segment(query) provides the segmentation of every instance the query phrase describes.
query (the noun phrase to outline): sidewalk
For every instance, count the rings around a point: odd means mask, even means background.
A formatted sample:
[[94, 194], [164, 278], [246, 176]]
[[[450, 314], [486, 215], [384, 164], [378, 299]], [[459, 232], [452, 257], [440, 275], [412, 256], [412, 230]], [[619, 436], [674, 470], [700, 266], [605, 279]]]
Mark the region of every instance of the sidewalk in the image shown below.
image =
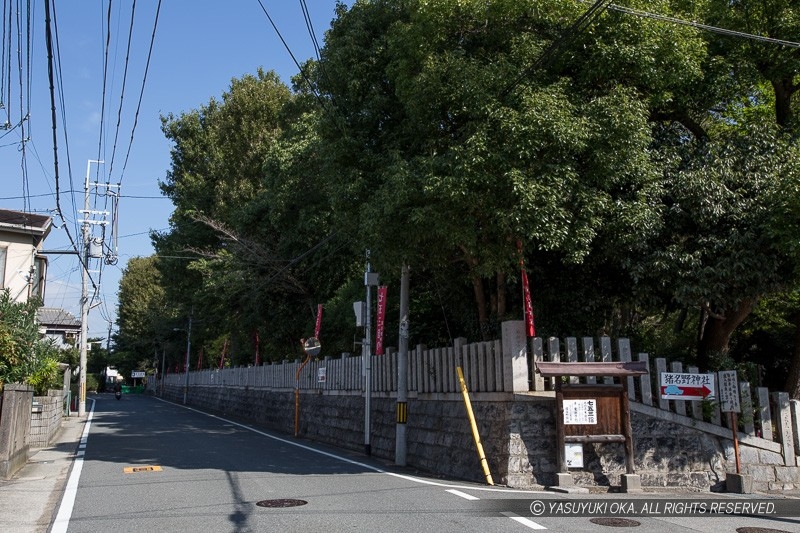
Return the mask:
[[31, 449], [31, 454], [25, 466], [16, 473], [11, 480], [0, 480], [0, 531], [7, 533], [47, 533], [51, 521], [57, 512], [85, 425], [86, 417], [75, 416], [63, 419], [61, 427], [52, 444], [48, 447]]

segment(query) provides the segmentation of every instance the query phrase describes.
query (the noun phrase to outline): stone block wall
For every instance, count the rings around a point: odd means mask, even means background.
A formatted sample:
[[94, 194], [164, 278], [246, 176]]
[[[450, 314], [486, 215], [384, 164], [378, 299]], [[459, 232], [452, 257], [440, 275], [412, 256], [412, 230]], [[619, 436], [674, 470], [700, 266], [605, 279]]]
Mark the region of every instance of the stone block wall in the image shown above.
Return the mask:
[[[495, 483], [518, 488], [539, 489], [556, 484], [558, 466], [556, 453], [555, 398], [545, 394], [484, 393], [471, 395], [471, 403], [488, 465]], [[680, 488], [701, 491], [725, 490], [725, 472], [736, 472], [730, 430], [649, 407], [638, 407], [632, 414], [635, 468], [645, 488]], [[485, 480], [461, 394], [437, 393], [408, 398], [407, 465], [443, 476], [481, 482]], [[364, 452], [364, 397], [358, 393], [316, 390], [300, 392], [299, 436], [359, 452]], [[190, 387], [188, 399], [190, 405], [269, 428], [290, 435], [294, 434], [295, 406], [294, 391], [242, 387]], [[800, 479], [797, 466], [785, 466], [780, 443], [750, 438], [739, 445], [743, 473], [753, 475], [755, 491], [766, 491], [797, 487]], [[618, 487], [625, 470], [625, 454], [623, 444], [584, 444], [584, 468], [569, 470], [578, 486]], [[395, 398], [387, 394], [373, 396], [371, 403], [371, 455], [391, 461], [395, 460]], [[165, 397], [178, 403], [182, 402], [182, 388], [166, 386]]]
[[59, 390], [49, 390], [47, 396], [37, 396], [33, 398], [33, 402], [38, 402], [42, 408], [41, 412], [35, 412], [31, 414], [30, 432], [28, 436], [28, 444], [32, 447], [43, 447], [47, 446], [60, 428], [64, 410], [63, 403], [63, 391]]

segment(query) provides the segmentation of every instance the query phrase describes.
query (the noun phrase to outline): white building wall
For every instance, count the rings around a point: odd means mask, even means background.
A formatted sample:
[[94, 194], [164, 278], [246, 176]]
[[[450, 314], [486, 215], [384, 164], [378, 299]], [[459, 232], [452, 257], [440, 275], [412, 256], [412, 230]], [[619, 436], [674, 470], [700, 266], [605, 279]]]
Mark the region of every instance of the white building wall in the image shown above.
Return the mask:
[[36, 250], [31, 244], [31, 236], [9, 233], [0, 233], [0, 248], [5, 248], [5, 272], [2, 280], [4, 288], [8, 288], [13, 301], [23, 302], [27, 301], [29, 296], [29, 279], [33, 265]]

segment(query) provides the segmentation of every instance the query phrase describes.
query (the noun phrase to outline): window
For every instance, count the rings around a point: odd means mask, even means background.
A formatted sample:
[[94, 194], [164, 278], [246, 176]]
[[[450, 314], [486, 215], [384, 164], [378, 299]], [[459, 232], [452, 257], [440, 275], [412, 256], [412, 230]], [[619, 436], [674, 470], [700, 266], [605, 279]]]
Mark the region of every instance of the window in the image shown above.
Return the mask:
[[45, 293], [44, 295], [47, 267], [47, 258], [44, 256], [36, 256], [34, 259], [34, 269], [31, 281], [32, 284], [31, 291], [32, 296], [39, 296], [43, 302], [44, 301]]

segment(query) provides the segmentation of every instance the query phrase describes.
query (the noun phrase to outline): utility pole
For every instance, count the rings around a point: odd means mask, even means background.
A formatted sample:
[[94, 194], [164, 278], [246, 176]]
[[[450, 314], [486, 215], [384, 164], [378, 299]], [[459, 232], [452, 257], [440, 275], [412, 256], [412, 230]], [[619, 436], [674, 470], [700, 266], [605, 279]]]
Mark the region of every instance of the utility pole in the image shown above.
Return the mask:
[[185, 377], [185, 383], [183, 391], [183, 405], [187, 404], [188, 391], [189, 385], [189, 373], [190, 357], [191, 341], [192, 321], [193, 309], [190, 314], [188, 323], [187, 340], [185, 367], [186, 376]]
[[404, 264], [401, 271], [400, 304], [399, 347], [397, 363], [397, 369], [398, 375], [397, 380], [398, 386], [396, 410], [396, 445], [395, 464], [399, 466], [405, 466], [407, 458], [407, 435], [406, 431], [408, 412], [407, 403], [408, 387], [408, 359], [409, 327], [409, 265]]
[[370, 257], [370, 251], [366, 250], [366, 257], [367, 261], [365, 274], [366, 300], [365, 337], [362, 344], [363, 364], [365, 380], [364, 384], [365, 394], [365, 426], [364, 433], [365, 455], [371, 456], [371, 401], [372, 391], [371, 360], [372, 355], [371, 334], [371, 287], [379, 285], [379, 274], [371, 272]]
[[94, 160], [88, 160], [85, 184], [84, 218], [82, 222], [82, 253], [81, 257], [82, 265], [81, 319], [80, 350], [79, 404], [78, 409], [79, 416], [84, 416], [86, 412], [86, 387], [88, 331], [88, 317], [89, 307], [88, 284], [90, 249], [90, 199], [89, 188], [90, 168], [92, 163], [100, 164], [104, 161]]

